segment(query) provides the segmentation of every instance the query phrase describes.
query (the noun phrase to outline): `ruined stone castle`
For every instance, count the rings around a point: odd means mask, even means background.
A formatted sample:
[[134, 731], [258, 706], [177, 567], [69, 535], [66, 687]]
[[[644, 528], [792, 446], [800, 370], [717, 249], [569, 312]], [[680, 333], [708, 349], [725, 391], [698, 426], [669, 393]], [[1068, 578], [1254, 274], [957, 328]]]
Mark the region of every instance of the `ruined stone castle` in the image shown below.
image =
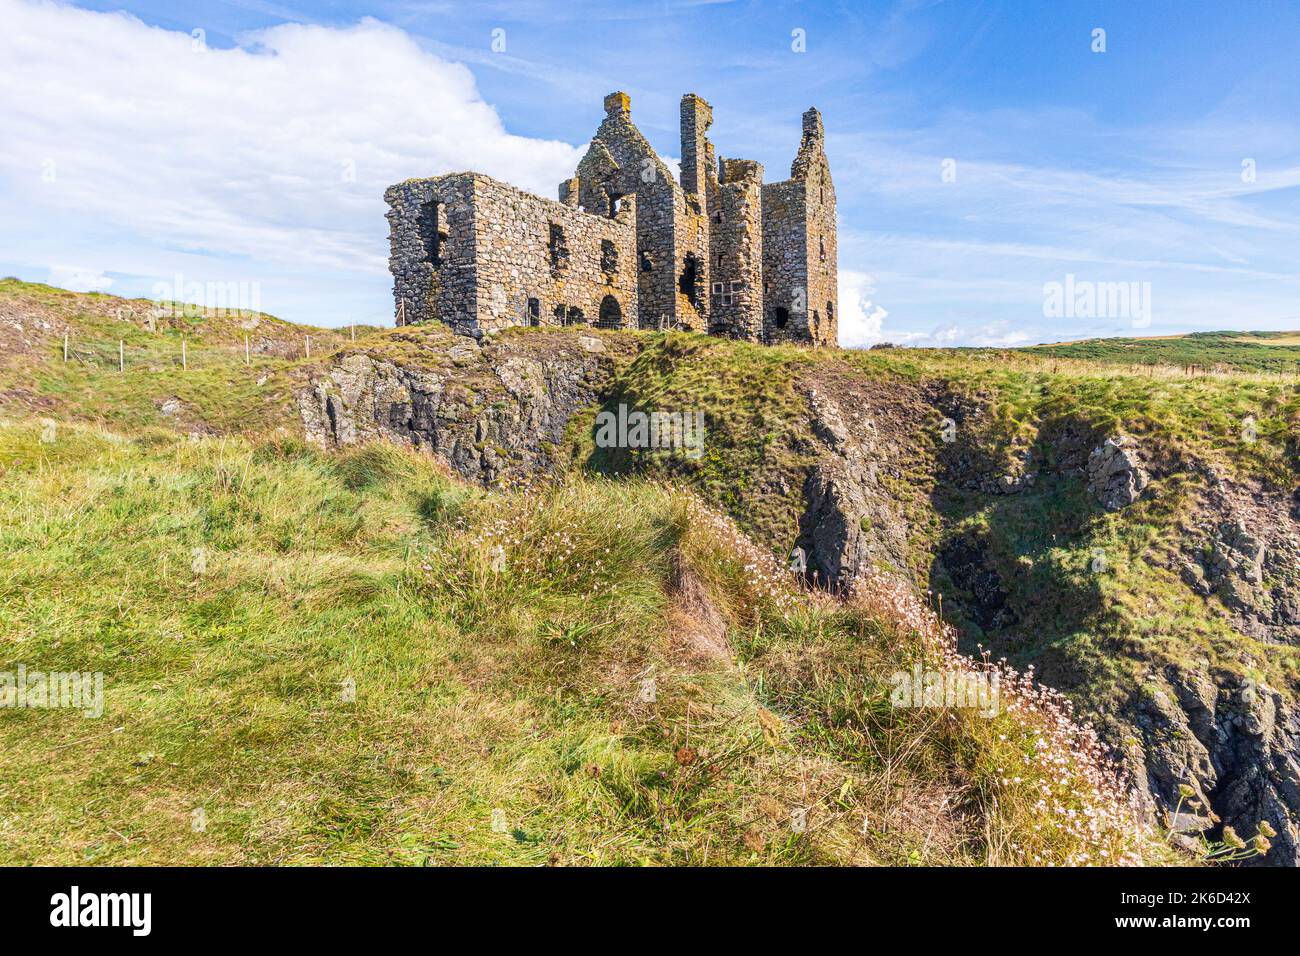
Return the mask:
[[706, 134], [713, 118], [710, 104], [691, 93], [680, 104], [681, 165], [679, 182], [631, 120], [629, 96], [617, 91], [604, 98], [605, 117], [573, 177], [559, 184], [559, 201], [547, 200], [475, 172], [404, 181], [386, 190], [397, 323], [443, 321], [461, 333], [477, 336], [513, 325], [593, 325], [606, 328], [688, 329], [759, 342], [795, 342], [837, 345], [837, 247], [834, 191], [825, 152], [822, 118], [815, 108], [803, 113], [802, 140], [788, 180], [764, 185], [762, 165], [751, 160], [717, 159]]

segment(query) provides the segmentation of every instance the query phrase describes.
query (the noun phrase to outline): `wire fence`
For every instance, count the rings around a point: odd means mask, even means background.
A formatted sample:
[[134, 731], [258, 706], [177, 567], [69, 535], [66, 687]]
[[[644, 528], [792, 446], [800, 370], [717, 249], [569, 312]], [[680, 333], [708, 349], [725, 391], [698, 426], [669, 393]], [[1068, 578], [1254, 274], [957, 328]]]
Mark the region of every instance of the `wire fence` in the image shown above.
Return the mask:
[[349, 341], [356, 341], [357, 333], [355, 328], [327, 337], [306, 335], [292, 339], [270, 339], [249, 335], [241, 342], [212, 343], [172, 337], [116, 339], [79, 338], [68, 333], [57, 347], [62, 362], [102, 370], [123, 373], [134, 371], [187, 371], [229, 366], [234, 363], [252, 366], [266, 361], [307, 360], [325, 355]]

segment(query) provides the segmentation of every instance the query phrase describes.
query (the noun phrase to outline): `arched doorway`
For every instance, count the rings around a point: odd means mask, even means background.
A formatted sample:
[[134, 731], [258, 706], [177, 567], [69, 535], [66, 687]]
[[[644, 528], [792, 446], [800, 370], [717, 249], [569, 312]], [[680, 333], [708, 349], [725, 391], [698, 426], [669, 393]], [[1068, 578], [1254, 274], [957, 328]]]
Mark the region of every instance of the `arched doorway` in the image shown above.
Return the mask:
[[613, 295], [605, 295], [601, 302], [599, 310], [598, 326], [604, 328], [622, 328], [623, 318], [620, 304]]

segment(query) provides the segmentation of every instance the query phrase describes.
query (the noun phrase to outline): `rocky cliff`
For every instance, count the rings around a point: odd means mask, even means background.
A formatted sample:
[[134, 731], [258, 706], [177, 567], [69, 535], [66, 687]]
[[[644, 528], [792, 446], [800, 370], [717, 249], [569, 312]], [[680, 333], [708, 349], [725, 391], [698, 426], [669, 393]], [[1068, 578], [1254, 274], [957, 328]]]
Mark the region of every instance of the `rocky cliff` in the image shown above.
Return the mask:
[[[1223, 824], [1250, 835], [1262, 819], [1278, 831], [1267, 863], [1300, 864], [1300, 713], [1295, 702], [1296, 647], [1300, 640], [1300, 506], [1294, 489], [1262, 481], [1160, 435], [1134, 435], [1102, 416], [1060, 407], [1010, 421], [994, 392], [930, 372], [883, 372], [856, 359], [791, 351], [779, 364], [728, 342], [572, 331], [509, 333], [481, 344], [434, 330], [411, 330], [396, 344], [346, 350], [321, 369], [299, 401], [308, 437], [341, 446], [382, 437], [428, 449], [469, 480], [485, 484], [514, 483], [579, 467], [649, 474], [692, 484], [783, 558], [799, 549], [810, 585], [844, 590], [873, 568], [906, 573], [966, 635], [967, 645], [1028, 665], [1090, 713], [1126, 763], [1154, 813], [1176, 806], [1180, 785], [1191, 785], [1201, 813], [1181, 816], [1176, 829], [1218, 835]], [[590, 446], [590, 419], [598, 405], [624, 401], [643, 407], [702, 408], [709, 428], [704, 459], [599, 454]]]
[[[385, 349], [342, 351], [299, 396], [299, 407], [308, 439], [319, 445], [340, 447], [381, 439], [407, 443], [435, 454], [466, 479], [486, 485], [525, 480], [554, 473], [567, 465], [566, 432], [574, 416], [591, 407], [608, 390], [622, 343], [609, 337], [558, 333], [541, 340], [520, 335], [500, 341], [453, 336], [432, 328], [386, 343]], [[416, 347], [403, 352], [402, 343]]]

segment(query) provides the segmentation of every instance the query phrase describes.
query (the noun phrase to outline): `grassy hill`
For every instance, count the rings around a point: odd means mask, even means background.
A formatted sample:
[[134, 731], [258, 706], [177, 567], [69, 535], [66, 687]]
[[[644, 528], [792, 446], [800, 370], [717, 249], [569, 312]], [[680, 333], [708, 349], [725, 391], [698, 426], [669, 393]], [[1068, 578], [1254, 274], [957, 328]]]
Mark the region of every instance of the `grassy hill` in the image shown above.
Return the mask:
[[[918, 665], [990, 674], [987, 665], [956, 656], [956, 637], [901, 581], [960, 591], [933, 559], [947, 539], [977, 537], [1027, 627], [986, 638], [1020, 665], [1047, 662], [1078, 703], [1123, 699], [1162, 662], [1201, 658], [1287, 686], [1297, 671], [1294, 647], [1248, 640], [1188, 597], [1158, 559], [1194, 500], [1176, 480], [1124, 516], [1098, 517], [1069, 480], [1003, 498], [948, 481], [936, 401], [971, 403], [968, 468], [999, 475], [1027, 449], [1050, 455], [1064, 429], [1092, 438], [1122, 429], [1171, 455], [1187, 455], [1279, 490], [1294, 487], [1300, 412], [1292, 369], [1168, 369], [1057, 350], [814, 352], [679, 335], [595, 334], [620, 343], [615, 400], [703, 409], [711, 422], [708, 452], [699, 462], [602, 456], [576, 421], [574, 460], [587, 467], [531, 493], [469, 488], [429, 456], [382, 444], [329, 453], [302, 444], [294, 395], [332, 354], [366, 353], [416, 363], [439, 330], [329, 332], [258, 317], [155, 315], [153, 305], [0, 281], [0, 666], [103, 671], [105, 716], [93, 720], [62, 710], [1, 710], [0, 862], [37, 863], [1018, 864], [1185, 861], [1131, 805], [1095, 740], [1058, 699], [999, 669], [1007, 707], [991, 720], [969, 710], [891, 707], [894, 675]], [[908, 551], [894, 572], [851, 601], [806, 590], [776, 561], [794, 539], [811, 435], [810, 393], [851, 401], [879, 386], [885, 405], [920, 417], [878, 421], [907, 452], [882, 479], [908, 515]], [[1097, 546], [1110, 556], [1104, 582], [1085, 572]]]
[[949, 654], [926, 611], [901, 598], [846, 605], [802, 593], [790, 577], [687, 495], [647, 485], [576, 481], [535, 496], [474, 492], [449, 479], [428, 457], [380, 445], [332, 458], [293, 441], [187, 440], [151, 430], [130, 438], [84, 425], [65, 426], [51, 442], [34, 423], [0, 426], [4, 655], [34, 668], [103, 671], [105, 712], [97, 721], [70, 710], [2, 711], [0, 858], [7, 863], [1032, 863], [1167, 859], [1168, 852], [1129, 811], [1083, 731], [1064, 732], [1058, 703], [1007, 682], [1003, 693], [1022, 706], [989, 720], [967, 711], [900, 710], [889, 707], [890, 673]]
[[1022, 351], [1040, 355], [1128, 365], [1163, 366], [1201, 371], [1212, 370], [1231, 370], [1295, 376], [1300, 370], [1300, 332], [1236, 332], [1224, 331], [1162, 337], [1097, 339], [1033, 347]]
[[[3, 408], [128, 428], [169, 425], [205, 433], [266, 430], [293, 424], [292, 391], [303, 382], [302, 369], [316, 359], [351, 341], [353, 332], [297, 325], [263, 314], [239, 314], [184, 305], [70, 292], [43, 285], [0, 279], [0, 398]], [[378, 330], [360, 325], [354, 333], [361, 340]]]

